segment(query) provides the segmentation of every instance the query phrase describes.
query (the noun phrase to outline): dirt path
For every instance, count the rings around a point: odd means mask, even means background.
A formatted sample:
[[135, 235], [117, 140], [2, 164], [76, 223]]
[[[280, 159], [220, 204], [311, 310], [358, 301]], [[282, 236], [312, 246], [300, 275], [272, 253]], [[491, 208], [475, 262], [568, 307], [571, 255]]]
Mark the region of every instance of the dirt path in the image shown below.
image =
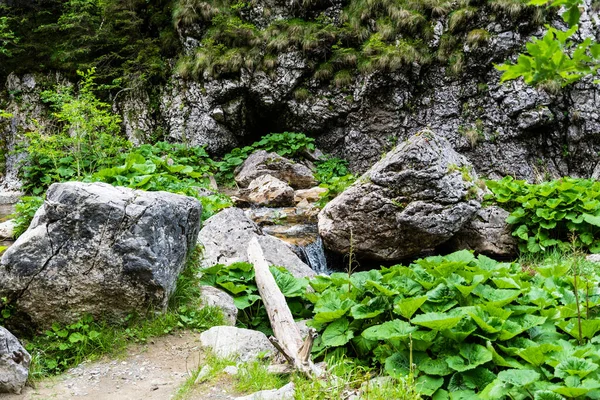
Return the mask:
[[[201, 359], [198, 332], [184, 332], [153, 339], [151, 343], [133, 346], [119, 359], [107, 359], [81, 365], [58, 377], [38, 382], [35, 388], [26, 387], [21, 395], [0, 395], [0, 400], [45, 400], [49, 399], [114, 400], [165, 400], [173, 398], [188, 377], [188, 373], [197, 368]], [[231, 399], [227, 389], [228, 385], [221, 382], [216, 382], [199, 390], [194, 390], [187, 398], [213, 400]]]

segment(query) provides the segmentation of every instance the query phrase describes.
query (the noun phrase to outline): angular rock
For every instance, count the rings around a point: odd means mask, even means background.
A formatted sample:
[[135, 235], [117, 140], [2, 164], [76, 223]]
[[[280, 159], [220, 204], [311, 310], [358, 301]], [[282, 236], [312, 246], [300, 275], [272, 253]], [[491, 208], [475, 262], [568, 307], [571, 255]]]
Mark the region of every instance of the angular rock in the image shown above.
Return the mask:
[[263, 234], [260, 228], [245, 215], [244, 211], [238, 208], [228, 208], [209, 218], [205, 223], [198, 237], [198, 242], [204, 247], [203, 260], [203, 265], [207, 267], [219, 264], [227, 265], [236, 262], [248, 262], [247, 249], [249, 241], [256, 236], [263, 250], [266, 259], [272, 265], [283, 266], [296, 277], [314, 276], [315, 274], [291, 249], [289, 245], [277, 238]]
[[54, 322], [72, 323], [87, 313], [99, 318], [119, 319], [133, 312], [145, 313], [151, 308], [160, 310], [166, 307], [169, 296], [175, 288], [177, 277], [184, 267], [188, 252], [195, 246], [200, 221], [201, 204], [193, 198], [164, 192], [145, 192], [99, 183], [71, 182], [53, 185], [48, 189], [46, 201], [36, 214], [29, 228], [4, 254], [0, 263], [0, 295], [8, 297], [15, 305], [18, 312], [35, 326], [48, 327]]
[[263, 150], [260, 150], [250, 155], [244, 162], [235, 177], [236, 182], [242, 187], [246, 187], [255, 179], [264, 175], [270, 175], [278, 179], [287, 183], [295, 189], [305, 189], [310, 188], [316, 185], [313, 173], [309, 168], [299, 163], [294, 162], [281, 156], [276, 153], [269, 153]]
[[360, 178], [357, 182], [328, 204], [319, 215], [319, 231], [327, 248], [340, 253], [347, 253], [352, 247], [355, 254], [367, 258], [382, 260], [396, 260], [416, 255], [425, 249], [434, 247], [446, 241], [459, 231], [479, 209], [478, 190], [474, 183], [475, 177], [471, 166], [465, 158], [454, 151], [447, 140], [428, 131], [423, 131], [397, 146]]
[[453, 251], [465, 249], [473, 250], [477, 253], [481, 253], [486, 255], [505, 258], [516, 255], [518, 250], [518, 244], [516, 239], [512, 234], [511, 226], [506, 222], [509, 212], [497, 206], [490, 206], [479, 210], [475, 215], [448, 243], [449, 251]]
[[215, 326], [201, 333], [200, 340], [203, 347], [210, 348], [219, 358], [234, 358], [239, 361], [244, 362], [253, 361], [263, 357], [267, 357], [273, 355], [276, 350], [264, 333], [258, 331], [228, 326]]
[[291, 206], [294, 202], [294, 190], [286, 183], [272, 176], [267, 174], [258, 177], [252, 181], [244, 193], [243, 197], [247, 199], [250, 203], [263, 206]]
[[317, 186], [312, 188], [306, 189], [301, 189], [296, 191], [294, 195], [294, 200], [297, 204], [303, 200], [310, 202], [315, 202], [319, 200], [321, 195], [327, 191], [328, 189]]
[[211, 286], [201, 286], [201, 298], [203, 306], [215, 307], [220, 309], [223, 313], [224, 321], [229, 325], [235, 326], [237, 318], [238, 310], [235, 305], [233, 297], [223, 291]]
[[265, 390], [253, 393], [247, 396], [237, 397], [236, 400], [293, 400], [295, 397], [295, 385], [292, 381], [279, 389]]
[[25, 350], [16, 337], [3, 327], [0, 327], [0, 393], [13, 393], [20, 394], [21, 391], [27, 380], [31, 358], [30, 354]]

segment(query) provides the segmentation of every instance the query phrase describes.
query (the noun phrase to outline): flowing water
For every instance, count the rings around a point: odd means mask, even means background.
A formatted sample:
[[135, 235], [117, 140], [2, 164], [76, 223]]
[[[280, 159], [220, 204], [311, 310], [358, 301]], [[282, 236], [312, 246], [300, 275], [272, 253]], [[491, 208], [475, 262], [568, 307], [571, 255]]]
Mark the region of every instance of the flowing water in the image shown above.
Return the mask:
[[322, 240], [319, 236], [317, 240], [303, 247], [299, 247], [300, 250], [310, 268], [318, 274], [323, 273], [328, 275], [332, 273], [333, 271], [329, 269]]

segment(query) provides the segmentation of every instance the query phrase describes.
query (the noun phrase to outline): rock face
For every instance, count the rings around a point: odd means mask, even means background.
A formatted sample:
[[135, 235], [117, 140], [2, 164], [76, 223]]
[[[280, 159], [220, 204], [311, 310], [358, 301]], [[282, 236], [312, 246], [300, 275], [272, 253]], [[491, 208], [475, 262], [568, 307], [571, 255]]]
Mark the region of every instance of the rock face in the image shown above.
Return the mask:
[[27, 380], [31, 358], [30, 354], [23, 348], [18, 339], [3, 327], [0, 327], [0, 393], [13, 393], [20, 394], [21, 391]]
[[177, 277], [184, 267], [188, 251], [194, 247], [199, 230], [201, 204], [193, 198], [162, 192], [144, 192], [97, 183], [92, 184], [72, 182], [61, 184], [54, 184], [48, 189], [46, 201], [36, 214], [28, 230], [5, 252], [0, 263], [0, 294], [7, 297], [16, 305], [17, 311], [37, 326], [45, 327], [55, 322], [70, 323], [89, 313], [96, 317], [116, 319], [135, 311], [144, 313], [150, 308], [164, 309], [175, 286]]
[[287, 183], [292, 187], [296, 189], [305, 189], [310, 188], [316, 185], [313, 173], [308, 167], [299, 163], [295, 163], [275, 153], [269, 153], [263, 150], [261, 150], [252, 154], [245, 160], [235, 178], [236, 182], [243, 187], [247, 187], [252, 181], [261, 176], [266, 175], [270, 175], [278, 179]]
[[267, 357], [275, 353], [275, 348], [268, 339], [264, 333], [257, 331], [227, 326], [217, 326], [211, 328], [200, 335], [200, 339], [202, 346], [212, 349], [216, 356], [223, 358], [235, 358], [241, 362], [245, 362], [257, 360], [260, 356]]
[[421, 251], [443, 243], [460, 230], [480, 208], [480, 203], [475, 199], [478, 194], [471, 165], [465, 158], [454, 151], [447, 140], [428, 131], [423, 131], [399, 145], [361, 177], [357, 182], [328, 204], [319, 215], [319, 231], [327, 248], [340, 253], [347, 253], [352, 247], [356, 255], [379, 260], [395, 260], [416, 255]]
[[264, 206], [291, 206], [294, 202], [294, 190], [286, 183], [270, 175], [262, 175], [252, 181], [243, 195], [248, 201], [254, 204]]
[[302, 262], [286, 243], [279, 239], [263, 234], [259, 227], [245, 215], [244, 211], [238, 208], [227, 208], [207, 220], [199, 234], [198, 241], [204, 248], [203, 263], [206, 267], [218, 264], [227, 265], [236, 262], [248, 261], [247, 254], [248, 243], [253, 237], [257, 237], [267, 260], [271, 265], [283, 266], [296, 277], [314, 276], [315, 274], [307, 265]]
[[203, 306], [215, 307], [220, 309], [222, 311], [225, 323], [229, 325], [235, 325], [237, 318], [238, 310], [235, 305], [233, 297], [223, 291], [211, 286], [201, 286], [201, 297]]
[[510, 257], [517, 254], [518, 246], [517, 240], [512, 234], [512, 230], [509, 224], [506, 223], [506, 219], [509, 215], [508, 211], [496, 206], [490, 206], [479, 210], [475, 215], [447, 244], [452, 251], [464, 249], [474, 250], [477, 253], [482, 253], [486, 255], [498, 257]]

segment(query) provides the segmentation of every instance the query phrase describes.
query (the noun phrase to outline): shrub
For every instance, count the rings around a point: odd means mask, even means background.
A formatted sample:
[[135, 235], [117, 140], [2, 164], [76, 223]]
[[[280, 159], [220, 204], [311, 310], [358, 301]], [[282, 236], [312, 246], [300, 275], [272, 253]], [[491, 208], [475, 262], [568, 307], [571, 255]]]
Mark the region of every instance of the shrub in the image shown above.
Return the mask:
[[519, 239], [520, 243], [519, 247], [522, 252], [537, 253], [556, 246], [563, 250], [570, 249], [573, 245], [595, 253], [600, 252], [600, 182], [588, 179], [564, 178], [538, 184], [530, 184], [522, 180], [516, 180], [511, 177], [506, 177], [499, 181], [486, 181], [487, 185], [493, 193], [492, 199], [502, 207], [511, 212], [507, 222], [513, 226], [513, 235]]

